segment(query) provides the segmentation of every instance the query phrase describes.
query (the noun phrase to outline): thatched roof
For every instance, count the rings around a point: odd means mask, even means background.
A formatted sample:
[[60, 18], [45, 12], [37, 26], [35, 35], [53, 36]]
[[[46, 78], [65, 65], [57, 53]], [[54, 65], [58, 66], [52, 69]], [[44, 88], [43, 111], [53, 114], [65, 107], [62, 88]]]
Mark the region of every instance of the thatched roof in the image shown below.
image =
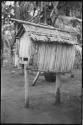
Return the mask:
[[39, 34], [33, 33], [30, 35], [31, 39], [33, 39], [35, 41], [39, 42], [43, 42], [56, 43], [54, 42], [59, 43], [73, 44], [77, 44], [75, 40], [71, 38], [73, 37], [70, 36], [66, 37], [67, 34], [64, 34], [63, 32], [63, 37], [59, 32], [58, 35], [54, 35], [56, 36], [52, 35], [48, 36], [44, 34]]
[[15, 19], [11, 19], [19, 23], [23, 24], [23, 28], [24, 27], [26, 32], [28, 32], [31, 38], [35, 41], [41, 42], [39, 41], [46, 42], [56, 42], [61, 43], [74, 44], [78, 44], [77, 41], [77, 36], [76, 36], [77, 34], [74, 29], [71, 29], [71, 32], [70, 29], [71, 28], [63, 29], [57, 28], [47, 25], [49, 26], [45, 25], [42, 25], [29, 22]]
[[29, 34], [29, 35], [31, 38], [32, 39], [37, 42], [43, 42], [56, 43], [54, 42], [59, 43], [63, 44], [61, 43], [69, 44], [73, 44], [71, 45], [75, 44], [79, 44], [77, 43], [77, 39], [75, 35], [75, 34], [70, 33], [61, 29], [57, 29], [53, 30], [55, 29], [49, 29], [51, 30], [47, 29], [38, 27], [36, 28], [32, 26], [32, 27], [29, 26], [25, 24], [23, 24], [23, 25], [25, 29]]

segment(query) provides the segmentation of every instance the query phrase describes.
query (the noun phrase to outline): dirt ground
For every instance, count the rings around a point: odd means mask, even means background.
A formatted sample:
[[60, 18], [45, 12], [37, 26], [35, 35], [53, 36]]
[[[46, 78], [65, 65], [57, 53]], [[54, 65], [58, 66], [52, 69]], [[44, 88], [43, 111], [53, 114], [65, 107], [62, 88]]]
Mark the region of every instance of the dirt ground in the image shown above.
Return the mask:
[[[29, 94], [30, 100], [30, 107], [27, 109], [24, 104], [24, 77], [22, 73], [22, 71], [12, 67], [13, 66], [7, 66], [9, 67], [5, 67], [1, 68], [1, 122], [4, 123], [42, 123], [61, 124], [77, 124], [81, 123], [81, 87], [82, 79], [81, 70], [73, 70], [74, 76], [74, 78], [72, 78], [67, 75], [66, 76], [62, 82], [61, 93], [61, 104], [59, 105], [55, 105], [55, 83], [47, 82], [44, 77], [45, 76], [40, 76], [35, 87], [32, 86], [32, 82], [34, 78], [36, 73], [29, 72], [29, 76], [30, 92], [30, 96]], [[16, 72], [11, 72], [14, 71]]]

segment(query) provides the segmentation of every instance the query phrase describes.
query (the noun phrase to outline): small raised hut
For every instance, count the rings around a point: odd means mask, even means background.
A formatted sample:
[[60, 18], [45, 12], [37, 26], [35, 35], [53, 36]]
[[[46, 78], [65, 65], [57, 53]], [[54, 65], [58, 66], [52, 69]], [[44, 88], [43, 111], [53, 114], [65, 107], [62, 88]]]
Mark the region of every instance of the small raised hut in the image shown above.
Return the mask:
[[[77, 39], [75, 35], [75, 32], [71, 29], [67, 29], [65, 30], [56, 28], [49, 26], [49, 27], [41, 25], [28, 22], [19, 21], [17, 22], [22, 23], [25, 30], [26, 31], [22, 33], [19, 38], [20, 44], [19, 52], [19, 56], [23, 59], [24, 58], [28, 58], [28, 62], [30, 58], [36, 54], [37, 55], [37, 59], [36, 61], [38, 68], [38, 70], [42, 71], [59, 72], [65, 72], [70, 71], [73, 67], [75, 56], [75, 46], [73, 46], [77, 44]], [[35, 48], [36, 46], [36, 50]]]
[[[75, 46], [77, 43], [77, 39], [76, 34], [73, 29], [69, 28], [63, 29], [55, 28], [51, 26], [41, 25], [33, 23], [20, 20], [12, 19], [13, 20], [19, 22], [17, 23], [21, 23], [25, 30], [25, 32], [21, 34], [20, 38], [19, 36], [20, 45], [19, 50], [19, 54], [20, 58], [22, 58], [24, 65], [26, 61], [27, 63], [25, 64], [28, 64], [30, 60], [34, 55], [37, 55], [37, 59], [35, 63], [37, 64], [37, 70], [42, 71], [49, 72], [47, 71], [52, 72], [61, 73], [70, 71], [73, 67], [75, 56]], [[28, 90], [29, 89], [25, 90], [28, 91]], [[25, 100], [27, 100], [26, 98]]]

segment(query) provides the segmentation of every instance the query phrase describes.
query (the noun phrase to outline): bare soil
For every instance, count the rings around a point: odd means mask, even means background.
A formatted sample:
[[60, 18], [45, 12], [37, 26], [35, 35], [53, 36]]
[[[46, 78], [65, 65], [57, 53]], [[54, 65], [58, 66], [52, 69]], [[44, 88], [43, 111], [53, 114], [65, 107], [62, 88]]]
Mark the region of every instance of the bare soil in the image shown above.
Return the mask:
[[44, 77], [45, 76], [40, 76], [37, 82], [36, 86], [32, 86], [32, 82], [36, 74], [30, 71], [29, 74], [30, 93], [29, 98], [30, 96], [30, 104], [29, 108], [25, 108], [24, 101], [24, 76], [22, 73], [22, 71], [15, 68], [14, 69], [11, 65], [9, 66], [8, 66], [1, 68], [1, 122], [4, 123], [41, 123], [60, 124], [80, 124], [81, 122], [81, 90], [82, 78], [81, 69], [79, 70], [73, 70], [74, 76], [74, 78], [69, 77], [69, 75], [67, 75], [63, 78], [61, 90], [61, 104], [59, 105], [55, 105], [55, 83], [47, 82]]

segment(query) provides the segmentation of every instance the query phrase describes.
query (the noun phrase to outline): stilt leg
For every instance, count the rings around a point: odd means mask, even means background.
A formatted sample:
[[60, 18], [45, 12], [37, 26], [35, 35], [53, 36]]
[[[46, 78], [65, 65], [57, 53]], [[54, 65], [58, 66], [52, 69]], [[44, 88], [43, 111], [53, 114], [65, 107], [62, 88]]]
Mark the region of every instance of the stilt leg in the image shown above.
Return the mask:
[[22, 74], [24, 74], [24, 64], [22, 64]]
[[29, 107], [29, 82], [28, 75], [27, 66], [28, 65], [24, 64], [24, 72], [25, 84], [25, 106], [28, 107]]
[[33, 81], [33, 84], [32, 84], [34, 87], [39, 77], [40, 73], [41, 72], [37, 72], [37, 74]]
[[56, 82], [55, 95], [55, 104], [60, 104], [61, 100], [60, 99], [60, 91], [61, 83], [60, 78], [60, 74], [56, 74]]

